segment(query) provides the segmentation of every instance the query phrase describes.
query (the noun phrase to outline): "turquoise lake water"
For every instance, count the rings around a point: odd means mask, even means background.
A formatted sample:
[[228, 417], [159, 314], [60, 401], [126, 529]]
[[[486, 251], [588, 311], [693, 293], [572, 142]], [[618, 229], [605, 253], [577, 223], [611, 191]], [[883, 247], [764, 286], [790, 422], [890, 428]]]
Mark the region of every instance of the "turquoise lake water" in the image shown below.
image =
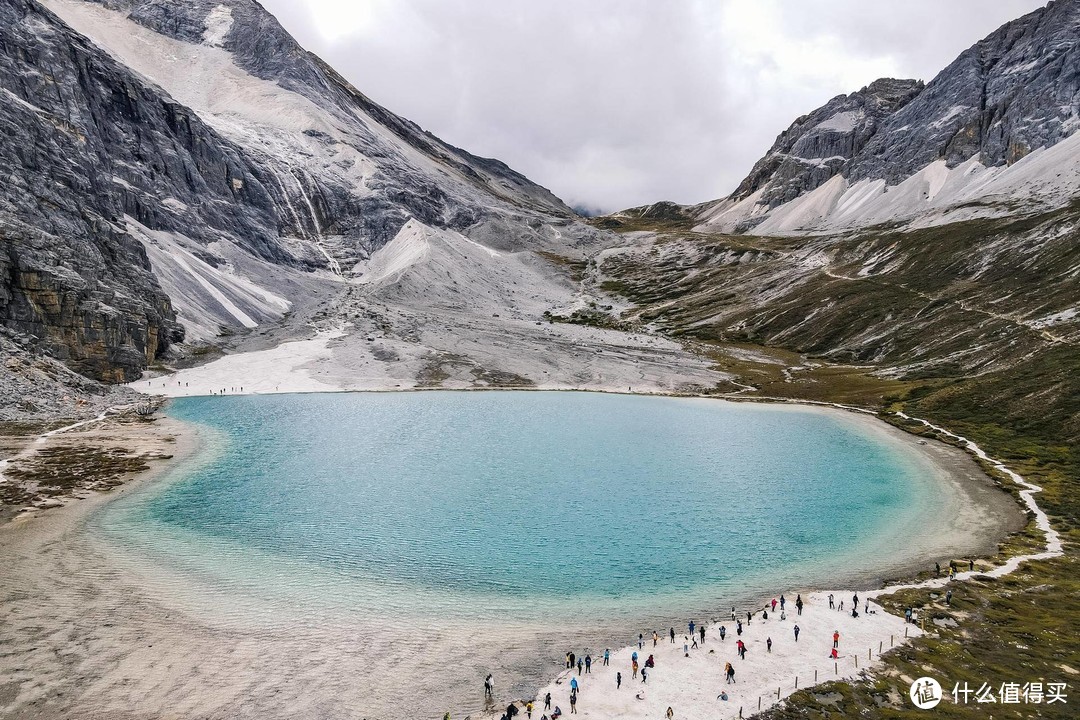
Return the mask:
[[439, 392], [323, 394], [191, 398], [170, 403], [169, 415], [211, 429], [205, 457], [173, 478], [111, 504], [96, 521], [101, 533], [149, 566], [281, 611], [300, 603], [327, 613], [340, 611], [532, 622], [573, 611], [579, 619], [722, 607], [747, 592], [830, 582], [829, 575], [852, 570], [853, 549], [881, 548], [916, 529], [927, 499], [927, 470], [897, 445], [834, 412], [705, 400], [563, 392]]

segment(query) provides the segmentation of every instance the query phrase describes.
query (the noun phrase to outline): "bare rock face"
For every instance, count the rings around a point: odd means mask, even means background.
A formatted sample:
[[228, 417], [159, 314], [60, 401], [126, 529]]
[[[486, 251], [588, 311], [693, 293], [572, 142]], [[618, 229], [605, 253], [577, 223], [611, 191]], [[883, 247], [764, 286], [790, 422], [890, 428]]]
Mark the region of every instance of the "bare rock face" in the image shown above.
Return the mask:
[[[703, 218], [752, 196], [753, 209], [727, 223], [730, 229], [744, 231], [762, 224], [773, 210], [811, 192], [839, 174], [849, 187], [862, 180], [883, 180], [886, 187], [899, 185], [934, 162], [943, 161], [945, 168], [953, 168], [974, 158], [983, 168], [1011, 165], [1036, 149], [1054, 146], [1080, 128], [1080, 0], [1059, 0], [1008, 23], [968, 49], [925, 86], [919, 81], [882, 79], [853, 94], [835, 97], [823, 106], [793, 122], [730, 197], [700, 206]], [[798, 229], [814, 231], [812, 218]]]
[[913, 80], [880, 79], [855, 93], [837, 96], [820, 108], [798, 119], [778, 137], [772, 148], [755, 166], [731, 197], [740, 201], [761, 189], [759, 204], [776, 207], [818, 187], [835, 175], [844, 171], [874, 136], [883, 121], [918, 95], [923, 88], [923, 82]]
[[[462, 232], [493, 246], [520, 249], [553, 238], [595, 235], [558, 198], [496, 160], [481, 159], [451, 146], [369, 100], [316, 57], [303, 50], [260, 5], [252, 0], [116, 0], [76, 2], [65, 0], [0, 0], [0, 265], [0, 323], [86, 376], [107, 382], [131, 381], [185, 335], [176, 316], [177, 288], [199, 294], [203, 325], [229, 333], [282, 315], [226, 296], [262, 281], [244, 274], [248, 266], [341, 274], [395, 237], [409, 219]], [[202, 97], [198, 92], [223, 72], [261, 95], [244, 113], [245, 97]], [[110, 44], [129, 32], [143, 32], [130, 56]], [[192, 63], [172, 72], [149, 72], [185, 52]], [[275, 98], [296, 113], [294, 125], [277, 124]], [[188, 84], [187, 72], [204, 74]]]

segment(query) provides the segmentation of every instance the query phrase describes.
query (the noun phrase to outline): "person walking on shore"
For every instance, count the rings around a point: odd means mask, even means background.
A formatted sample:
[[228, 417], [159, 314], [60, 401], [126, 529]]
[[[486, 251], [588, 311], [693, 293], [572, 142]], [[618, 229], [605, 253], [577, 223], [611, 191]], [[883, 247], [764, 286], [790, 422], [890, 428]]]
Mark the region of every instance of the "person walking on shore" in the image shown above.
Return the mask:
[[638, 664], [636, 660], [632, 660], [632, 679], [636, 679], [638, 672]]
[[673, 627], [671, 627], [669, 631], [670, 637], [670, 641], [673, 645], [675, 642], [675, 632]]
[[748, 626], [751, 622], [752, 618], [752, 614], [749, 610], [746, 614], [747, 616], [747, 624]]
[[786, 600], [783, 594], [780, 597], [780, 603], [781, 611], [785, 609]]
[[935, 562], [935, 577], [939, 577], [941, 573], [941, 567], [939, 562]]
[[736, 610], [735, 606], [732, 606], [731, 611], [731, 620], [734, 621], [736, 620]]
[[688, 622], [689, 633], [691, 636], [694, 634], [695, 624], [693, 620], [692, 620]]
[[621, 672], [617, 672], [616, 676], [617, 690], [621, 688], [622, 677]]
[[638, 645], [639, 650], [642, 649], [643, 645], [643, 634], [639, 632]]
[[641, 673], [641, 679], [642, 683], [646, 683], [647, 677], [647, 670], [644, 668], [642, 668]]
[[951, 589], [949, 590], [948, 590], [945, 596], [945, 600], [947, 605], [951, 605], [951, 601], [952, 597], [953, 594]]
[[740, 658], [744, 661], [746, 656], [747, 650], [746, 645], [740, 640], [738, 649], [739, 649]]
[[591, 668], [592, 662], [591, 655], [586, 655], [585, 660], [585, 674], [591, 674]]
[[576, 668], [577, 666], [577, 672], [579, 676], [581, 675], [584, 663], [583, 659], [579, 658], [578, 657]]
[[800, 627], [796, 624], [793, 629], [794, 634], [795, 642], [798, 642], [798, 638], [800, 633]]
[[736, 630], [738, 636], [742, 636], [741, 635], [743, 631], [743, 628], [741, 620], [736, 620], [737, 626]]
[[658, 640], [659, 638], [658, 633], [654, 630], [652, 638], [653, 640], [653, 648], [657, 647]]
[[772, 643], [771, 637], [767, 637], [767, 642], [766, 640], [767, 648], [767, 652], [771, 654], [771, 650], [773, 642]]
[[670, 706], [669, 705], [666, 712], [666, 716], [667, 720], [671, 720], [674, 716], [674, 712], [672, 707]]
[[719, 629], [719, 633], [722, 643], [725, 639], [726, 635], [726, 626], [721, 625]]
[[571, 652], [570, 651], [569, 658], [569, 666], [568, 666], [571, 670], [575, 665], [576, 657], [575, 653]]
[[610, 658], [610, 649], [606, 648], [603, 655], [603, 665], [608, 667]]
[[684, 655], [685, 657], [689, 657], [689, 652], [688, 654], [689, 646], [685, 641], [686, 638], [684, 636]]
[[572, 695], [577, 693], [579, 689], [579, 684], [577, 678], [572, 678], [570, 685], [571, 693]]
[[834, 596], [831, 592], [828, 596], [829, 606], [830, 610], [835, 609]]
[[771, 607], [774, 613], [777, 605], [777, 599], [773, 598], [771, 602]]
[[853, 594], [853, 605], [856, 610], [857, 608], [859, 603], [859, 599], [857, 593]]
[[576, 708], [577, 698], [577, 693], [572, 692], [570, 696], [571, 714], [576, 714], [577, 712]]
[[706, 628], [703, 624], [699, 629], [700, 640], [702, 644], [705, 642], [706, 636]]
[[838, 630], [834, 630], [833, 637], [833, 646], [834, 648], [838, 648], [838, 644], [840, 637]]
[[547, 692], [545, 695], [544, 706], [545, 711], [551, 709], [551, 693]]
[[566, 669], [570, 669], [572, 667], [571, 652], [568, 651], [565, 656], [565, 665]]
[[493, 684], [492, 675], [489, 673], [485, 679], [484, 684], [485, 698], [493, 698]]
[[797, 611], [797, 615], [801, 616], [803, 607], [803, 602], [801, 598], [801, 594], [798, 594], [795, 603]]
[[525, 707], [527, 718], [531, 719], [533, 708], [533, 704], [530, 700], [529, 702], [527, 702]]
[[727, 684], [735, 684], [735, 670], [731, 663], [727, 662], [725, 665], [725, 675]]

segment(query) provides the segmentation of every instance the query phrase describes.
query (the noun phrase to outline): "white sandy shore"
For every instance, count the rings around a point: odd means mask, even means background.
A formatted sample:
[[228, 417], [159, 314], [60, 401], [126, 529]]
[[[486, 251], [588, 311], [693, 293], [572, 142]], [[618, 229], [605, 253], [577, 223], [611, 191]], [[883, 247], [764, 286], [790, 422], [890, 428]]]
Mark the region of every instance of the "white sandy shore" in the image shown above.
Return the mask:
[[[608, 667], [595, 663], [591, 674], [579, 676], [576, 670], [566, 671], [538, 693], [535, 707], [542, 710], [545, 693], [551, 692], [553, 704], [569, 714], [570, 677], [577, 677], [580, 684], [577, 715], [595, 718], [663, 718], [668, 706], [674, 710], [676, 718], [735, 718], [750, 715], [773, 704], [796, 690], [819, 682], [854, 678], [877, 660], [878, 654], [904, 641], [906, 630], [912, 638], [920, 634], [919, 628], [883, 611], [874, 602], [869, 603], [871, 614], [863, 614], [864, 602], [860, 599], [859, 618], [828, 608], [828, 593], [817, 592], [803, 597], [805, 606], [801, 616], [794, 611], [795, 594], [786, 594], [788, 617], [782, 621], [779, 607], [763, 621], [760, 608], [749, 625], [742, 609], [743, 640], [748, 650], [744, 661], [737, 655], [735, 622], [727, 621], [707, 626], [706, 642], [684, 656], [683, 648], [689, 631], [685, 623], [676, 629], [676, 642], [671, 644], [665, 628], [655, 649], [650, 637], [640, 652], [636, 645], [613, 652]], [[648, 671], [647, 682], [632, 678], [631, 655], [637, 650], [641, 666], [652, 653], [657, 667]], [[850, 610], [854, 589], [833, 591], [836, 604], [845, 598], [845, 610]], [[839, 661], [829, 658], [834, 630], [840, 632]], [[735, 684], [726, 684], [723, 674], [727, 661], [736, 668]], [[719, 625], [727, 627], [726, 640], [720, 641]], [[616, 672], [623, 673], [621, 689], [616, 685]], [[717, 697], [722, 691], [729, 693], [727, 702]], [[799, 641], [794, 640], [795, 624], [800, 628]], [[767, 649], [767, 638], [773, 641], [771, 654]]]

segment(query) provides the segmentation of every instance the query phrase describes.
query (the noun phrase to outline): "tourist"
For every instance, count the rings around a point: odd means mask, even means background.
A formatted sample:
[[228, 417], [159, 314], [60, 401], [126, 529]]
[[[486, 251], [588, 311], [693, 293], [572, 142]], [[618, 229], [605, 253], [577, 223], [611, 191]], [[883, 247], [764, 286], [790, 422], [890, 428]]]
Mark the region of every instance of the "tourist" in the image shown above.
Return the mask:
[[726, 682], [729, 684], [735, 684], [735, 670], [733, 666], [729, 661], [725, 665], [725, 670]]
[[565, 665], [566, 669], [570, 669], [572, 666], [571, 654], [568, 650], [565, 656]]
[[569, 655], [569, 663], [570, 663], [568, 667], [572, 669], [575, 665], [575, 660], [576, 658], [575, 653], [571, 652]]
[[763, 620], [767, 620], [768, 618], [768, 606], [766, 606], [763, 610]]
[[935, 576], [939, 578], [941, 571], [941, 567], [939, 562], [935, 562]]
[[670, 705], [667, 709], [666, 714], [666, 719], [671, 720], [674, 716], [673, 708]]
[[839, 613], [844, 611], [844, 602], [842, 599], [839, 604], [838, 609]]
[[973, 559], [969, 559], [969, 571], [973, 572], [975, 568], [975, 564]]
[[545, 711], [551, 709], [551, 693], [547, 692], [545, 695], [544, 708]]
[[692, 635], [691, 640], [691, 649], [698, 649], [697, 637]]
[[570, 684], [571, 694], [576, 694], [579, 688], [578, 678], [572, 678]]
[[690, 636], [694, 634], [695, 624], [693, 620], [690, 620], [688, 624], [689, 632]]
[[576, 709], [577, 695], [576, 693], [571, 693], [570, 697], [571, 713], [572, 715], [577, 713]]
[[833, 637], [833, 647], [837, 649], [840, 636], [838, 630], [834, 630]]
[[530, 700], [529, 702], [527, 702], [525, 707], [527, 718], [531, 718], [532, 713], [533, 709], [533, 704]]
[[859, 614], [857, 610], [857, 605], [852, 608], [852, 617], [854, 618], [858, 618]]
[[633, 651], [632, 654], [632, 658], [631, 658], [633, 662], [637, 662], [639, 656], [637, 651]]
[[830, 659], [837, 660], [838, 658], [838, 650], [835, 646], [831, 649], [830, 658]]
[[767, 652], [771, 653], [771, 650], [773, 642], [772, 643], [771, 637], [767, 637]]
[[740, 637], [743, 631], [743, 628], [741, 620], [737, 620], [737, 635]]
[[747, 625], [749, 625], [750, 624], [752, 619], [752, 615], [750, 611], [747, 611], [746, 616], [747, 614]]
[[801, 599], [801, 594], [798, 594], [795, 603], [797, 611], [797, 615], [801, 615], [803, 607], [803, 602]]
[[592, 662], [591, 655], [586, 655], [585, 660], [585, 671], [587, 674], [591, 674], [591, 666]]
[[722, 625], [721, 625], [719, 629], [719, 633], [721, 641], [724, 641], [726, 636], [726, 627]]
[[830, 609], [835, 609], [834, 598], [834, 596], [831, 592], [828, 596], [829, 606]]
[[726, 692], [727, 691], [721, 691], [721, 693], [716, 697], [721, 700], [726, 702], [729, 698]]
[[485, 698], [493, 698], [493, 684], [492, 675], [488, 674], [484, 682]]
[[673, 627], [671, 627], [669, 633], [670, 631], [670, 641], [673, 645], [675, 642], [675, 632]]
[[608, 667], [610, 658], [610, 649], [606, 648], [603, 655], [603, 665]]
[[774, 613], [777, 605], [777, 599], [773, 598], [771, 602], [771, 607]]
[[516, 706], [512, 703], [507, 706], [506, 717], [510, 720], [518, 714], [518, 710]]
[[639, 632], [638, 643], [638, 647], [640, 650], [643, 646], [643, 634]]
[[735, 606], [732, 606], [731, 611], [731, 620], [734, 621], [736, 620], [736, 611]]
[[780, 620], [782, 621], [786, 621], [786, 613], [785, 611], [781, 611], [781, 615]]
[[905, 622], [910, 624], [912, 621], [912, 616], [913, 612], [911, 607], [907, 607], [904, 612]]
[[647, 679], [647, 673], [646, 669], [642, 668], [641, 673], [641, 679], [642, 683], [645, 683]]
[[953, 594], [952, 589], [948, 590], [945, 596], [946, 604], [951, 605], [951, 601]]
[[451, 720], [451, 715], [449, 711], [446, 711], [444, 715], [443, 720]]
[[794, 634], [795, 642], [798, 642], [798, 638], [800, 633], [800, 628], [797, 623], [793, 629]]
[[560, 707], [556, 706], [551, 716], [551, 720], [558, 720], [563, 713]]
[[632, 663], [632, 679], [636, 679], [637, 678], [638, 670], [638, 664], [636, 660], [635, 659]]
[[780, 603], [781, 611], [785, 609], [786, 600], [783, 594], [782, 594], [780, 598]]
[[621, 683], [622, 679], [621, 672], [617, 672], [616, 676], [617, 690], [621, 688]]
[[654, 629], [653, 636], [653, 648], [657, 647], [658, 639], [659, 638], [658, 634]]
[[699, 632], [700, 638], [702, 645], [705, 641], [706, 635], [706, 629], [704, 625], [699, 627]]
[[654, 668], [655, 666], [654, 656], [650, 654], [645, 663], [645, 668]]
[[689, 653], [688, 652], [689, 648], [688, 644], [684, 641], [684, 655], [685, 657], [689, 657]]
[[853, 605], [856, 609], [859, 603], [859, 599], [857, 593], [853, 595]]

